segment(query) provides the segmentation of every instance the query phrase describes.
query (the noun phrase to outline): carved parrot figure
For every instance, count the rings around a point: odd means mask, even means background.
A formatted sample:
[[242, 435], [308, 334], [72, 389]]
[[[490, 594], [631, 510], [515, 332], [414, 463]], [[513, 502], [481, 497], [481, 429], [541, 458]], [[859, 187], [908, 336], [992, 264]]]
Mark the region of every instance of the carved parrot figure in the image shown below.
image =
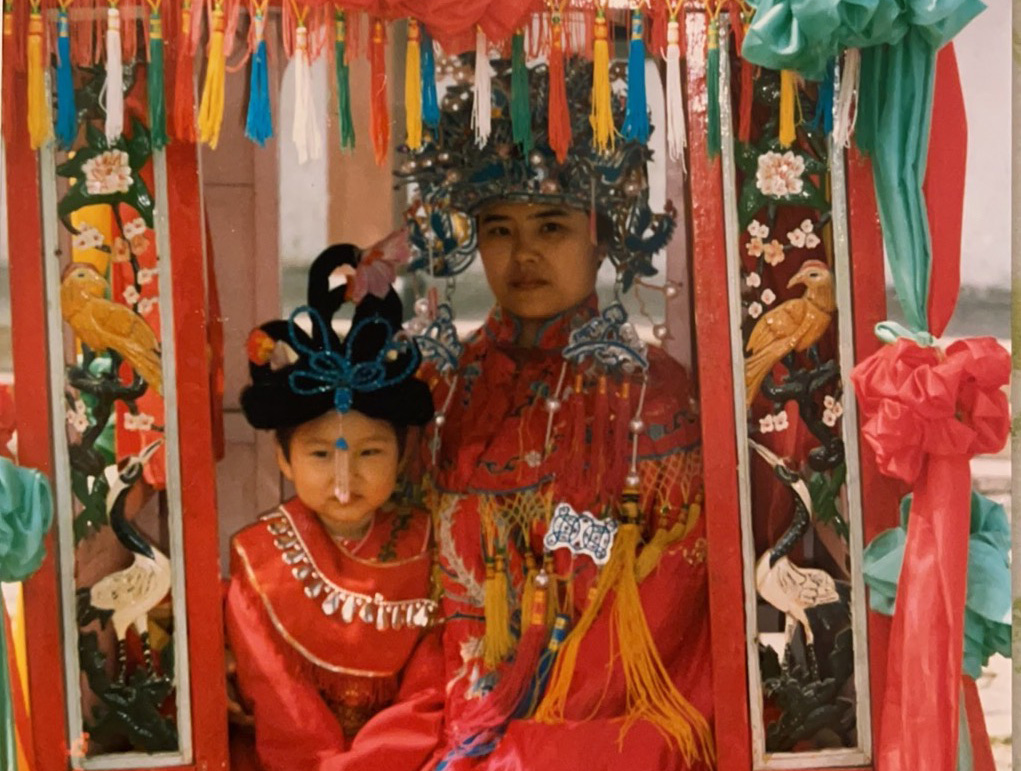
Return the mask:
[[162, 371], [160, 345], [155, 334], [142, 317], [126, 306], [107, 299], [108, 283], [99, 272], [89, 265], [74, 262], [66, 272], [61, 284], [61, 307], [63, 317], [81, 342], [98, 352], [112, 350], [125, 359], [147, 383], [162, 396]]
[[835, 306], [832, 271], [820, 260], [807, 260], [787, 284], [788, 289], [802, 283], [806, 288], [801, 298], [791, 298], [763, 315], [754, 326], [746, 347], [748, 354], [745, 365], [746, 404], [750, 406], [763, 381], [777, 363], [794, 352], [804, 352], [817, 342], [828, 328]]

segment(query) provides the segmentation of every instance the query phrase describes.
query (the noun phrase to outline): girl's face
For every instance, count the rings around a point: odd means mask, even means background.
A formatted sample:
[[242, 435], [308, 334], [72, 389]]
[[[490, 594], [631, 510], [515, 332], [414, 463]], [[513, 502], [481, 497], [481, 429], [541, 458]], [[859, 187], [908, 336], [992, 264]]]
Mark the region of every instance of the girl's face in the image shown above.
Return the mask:
[[[377, 509], [389, 499], [395, 487], [400, 461], [397, 435], [392, 425], [386, 421], [370, 418], [354, 410], [341, 416], [332, 411], [295, 428], [287, 455], [278, 444], [277, 457], [281, 472], [293, 483], [299, 499], [316, 513], [331, 534], [344, 538], [359, 534]], [[340, 437], [347, 442], [350, 480], [350, 500], [342, 504], [335, 495], [336, 443]]]
[[479, 249], [488, 282], [500, 306], [524, 322], [540, 323], [581, 303], [594, 291], [601, 253], [591, 240], [589, 217], [585, 212], [562, 205], [497, 202], [483, 208], [478, 217]]

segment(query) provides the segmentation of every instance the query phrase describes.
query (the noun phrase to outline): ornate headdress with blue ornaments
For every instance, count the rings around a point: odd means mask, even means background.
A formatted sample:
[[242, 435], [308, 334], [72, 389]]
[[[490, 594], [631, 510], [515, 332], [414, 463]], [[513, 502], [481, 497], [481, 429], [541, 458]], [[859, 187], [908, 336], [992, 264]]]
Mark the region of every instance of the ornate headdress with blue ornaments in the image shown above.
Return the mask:
[[[488, 141], [478, 141], [472, 123], [474, 93], [472, 83], [457, 83], [448, 89], [442, 100], [442, 120], [417, 150], [401, 148], [407, 157], [396, 172], [399, 179], [418, 185], [418, 201], [408, 216], [411, 240], [419, 255], [414, 265], [438, 276], [453, 276], [466, 268], [476, 253], [474, 214], [487, 202], [497, 200], [559, 203], [591, 212], [602, 243], [627, 288], [636, 276], [655, 275], [651, 257], [668, 243], [674, 231], [676, 212], [668, 202], [665, 212], [655, 213], [650, 206], [647, 165], [653, 153], [645, 142], [620, 138], [603, 152], [595, 148], [590, 113], [592, 86], [592, 63], [573, 58], [565, 67], [571, 126], [572, 144], [561, 161], [550, 145], [548, 128], [549, 80], [546, 64], [526, 70], [505, 59], [491, 61], [492, 121]], [[530, 123], [522, 128], [520, 115], [512, 119], [512, 90], [527, 88]], [[617, 92], [612, 101], [615, 125], [622, 124], [626, 100]]]
[[[267, 322], [251, 332], [248, 342], [249, 367], [252, 382], [241, 393], [241, 404], [246, 418], [256, 429], [283, 429], [299, 425], [335, 409], [342, 414], [351, 409], [398, 426], [425, 425], [433, 416], [433, 403], [428, 387], [414, 376], [422, 358], [414, 341], [402, 332], [402, 305], [395, 291], [388, 287], [382, 298], [368, 292], [357, 304], [347, 338], [342, 341], [330, 325], [333, 317], [347, 299], [348, 285], [330, 288], [330, 276], [339, 269], [350, 277], [359, 263], [360, 250], [351, 244], [333, 245], [319, 255], [309, 270], [307, 305], [296, 309], [289, 318]], [[312, 323], [308, 333], [298, 322], [304, 316]]]

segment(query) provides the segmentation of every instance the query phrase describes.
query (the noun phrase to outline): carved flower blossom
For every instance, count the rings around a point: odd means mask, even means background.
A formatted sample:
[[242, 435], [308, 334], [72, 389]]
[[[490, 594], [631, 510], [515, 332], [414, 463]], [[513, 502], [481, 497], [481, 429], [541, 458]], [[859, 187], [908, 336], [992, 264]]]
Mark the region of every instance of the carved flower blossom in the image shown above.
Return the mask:
[[761, 284], [761, 278], [757, 272], [751, 272], [746, 276], [745, 281], [746, 285], [751, 288], [758, 288]]
[[753, 239], [764, 239], [768, 237], [770, 231], [768, 226], [753, 219], [747, 228], [747, 231]]
[[762, 292], [760, 300], [766, 305], [771, 305], [776, 299], [776, 295], [771, 289], [767, 288]]
[[134, 305], [138, 303], [140, 299], [140, 295], [135, 286], [131, 285], [124, 290], [122, 294], [124, 300], [127, 304]]
[[756, 301], [751, 303], [748, 308], [748, 313], [751, 318], [757, 318], [761, 315], [763, 311], [763, 307], [760, 303]]
[[770, 265], [774, 267], [778, 265], [784, 261], [785, 257], [783, 245], [778, 240], [774, 239], [763, 246], [764, 260]]
[[788, 150], [782, 154], [774, 151], [766, 152], [758, 157], [756, 177], [756, 185], [762, 194], [769, 197], [779, 198], [801, 194], [804, 184], [802, 178], [805, 168], [805, 163], [803, 158]]
[[146, 431], [151, 430], [155, 420], [154, 416], [144, 413], [140, 413], [136, 416], [127, 411], [123, 416], [123, 428], [130, 431]]
[[98, 229], [91, 225], [87, 224], [83, 224], [79, 229], [79, 233], [72, 238], [72, 247], [76, 250], [83, 250], [97, 248], [103, 245], [104, 241], [103, 235]]
[[113, 149], [101, 153], [85, 162], [82, 168], [88, 193], [94, 195], [102, 195], [128, 192], [132, 182], [132, 173], [127, 152], [117, 149]]
[[141, 217], [137, 217], [125, 223], [123, 230], [124, 236], [129, 240], [141, 235], [144, 235], [147, 229], [145, 222]]

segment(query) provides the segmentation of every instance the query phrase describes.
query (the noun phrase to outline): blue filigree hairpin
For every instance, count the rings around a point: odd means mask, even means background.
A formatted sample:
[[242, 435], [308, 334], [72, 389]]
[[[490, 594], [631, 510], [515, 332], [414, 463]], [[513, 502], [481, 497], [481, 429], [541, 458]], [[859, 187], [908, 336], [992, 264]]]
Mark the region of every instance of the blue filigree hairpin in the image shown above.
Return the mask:
[[464, 348], [458, 336], [457, 330], [453, 322], [453, 311], [451, 305], [444, 302], [437, 306], [435, 316], [430, 318], [427, 300], [422, 307], [416, 302], [416, 315], [406, 326], [406, 331], [412, 335], [424, 359], [434, 362], [441, 374], [456, 369]]
[[628, 318], [627, 312], [619, 302], [614, 302], [601, 313], [571, 333], [568, 344], [563, 351], [564, 358], [578, 364], [590, 357], [607, 370], [619, 370], [630, 373], [636, 370], [646, 371], [649, 365], [646, 355], [647, 346], [640, 338]]
[[[371, 316], [359, 320], [349, 333], [341, 351], [331, 348], [328, 324], [316, 310], [308, 305], [296, 309], [288, 318], [288, 331], [291, 344], [295, 351], [305, 356], [306, 360], [287, 379], [293, 393], [304, 396], [333, 392], [335, 408], [342, 413], [350, 411], [354, 392], [369, 392], [397, 384], [413, 374], [420, 361], [420, 354], [411, 340], [395, 338], [395, 330], [388, 320], [379, 316]], [[357, 339], [369, 328], [379, 326], [385, 330], [385, 342], [371, 360], [353, 361], [352, 356]], [[317, 329], [323, 348], [319, 349], [309, 345], [295, 319], [302, 314], [308, 315]], [[410, 354], [404, 367], [395, 375], [387, 376], [387, 366], [405, 354]]]

